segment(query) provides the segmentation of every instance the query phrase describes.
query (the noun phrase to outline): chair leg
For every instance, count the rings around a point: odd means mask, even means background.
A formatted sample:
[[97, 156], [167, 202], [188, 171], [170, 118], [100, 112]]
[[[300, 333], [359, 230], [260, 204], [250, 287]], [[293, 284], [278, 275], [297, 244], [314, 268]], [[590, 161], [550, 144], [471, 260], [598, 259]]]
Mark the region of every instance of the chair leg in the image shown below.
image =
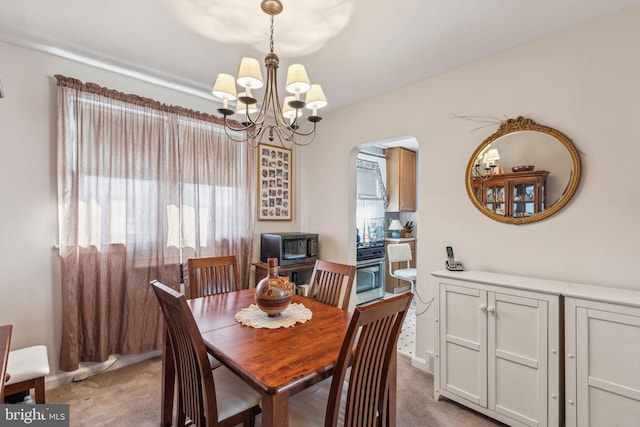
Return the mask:
[[174, 405], [175, 372], [174, 360], [169, 337], [167, 332], [165, 330], [165, 344], [162, 359], [162, 395], [161, 399], [162, 403], [161, 410], [161, 427], [170, 427], [172, 424]]
[[35, 398], [36, 405], [37, 404], [45, 404], [46, 402], [46, 397], [45, 399], [46, 394], [45, 389], [44, 377], [39, 377], [34, 380]]
[[31, 389], [35, 389], [35, 399], [34, 399], [37, 404], [45, 404], [45, 394], [44, 377], [39, 377], [32, 379], [26, 380], [19, 383], [9, 384], [11, 385], [5, 385], [4, 391], [4, 395], [6, 396], [14, 394], [21, 392], [28, 391]]

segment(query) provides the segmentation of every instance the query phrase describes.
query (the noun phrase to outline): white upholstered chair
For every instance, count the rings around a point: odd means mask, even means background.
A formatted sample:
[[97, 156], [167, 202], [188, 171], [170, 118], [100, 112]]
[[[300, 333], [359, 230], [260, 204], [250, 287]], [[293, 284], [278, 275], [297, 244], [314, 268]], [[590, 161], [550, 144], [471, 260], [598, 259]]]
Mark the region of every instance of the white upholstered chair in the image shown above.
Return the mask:
[[49, 367], [47, 350], [44, 345], [38, 345], [11, 351], [9, 354], [6, 372], [11, 376], [4, 384], [4, 397], [31, 389], [35, 389], [35, 403], [40, 404], [45, 404], [45, 392], [44, 377], [49, 374]]
[[[407, 243], [399, 243], [395, 244], [391, 244], [387, 245], [387, 256], [389, 264], [389, 274], [393, 277], [401, 280], [410, 282], [411, 286], [411, 291], [415, 292], [415, 284], [417, 273], [416, 268], [410, 267], [410, 264], [412, 259], [411, 246]], [[394, 269], [394, 264], [399, 263], [400, 268]]]

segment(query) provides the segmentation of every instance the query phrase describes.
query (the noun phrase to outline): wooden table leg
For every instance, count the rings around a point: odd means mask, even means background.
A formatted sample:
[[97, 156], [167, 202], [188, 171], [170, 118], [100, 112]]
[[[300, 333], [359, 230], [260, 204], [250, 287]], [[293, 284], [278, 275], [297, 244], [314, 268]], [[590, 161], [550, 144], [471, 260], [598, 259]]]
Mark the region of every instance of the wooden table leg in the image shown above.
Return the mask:
[[288, 407], [289, 393], [283, 393], [281, 394], [262, 394], [262, 413], [261, 418], [263, 427], [288, 427], [289, 423]]
[[175, 379], [175, 369], [173, 355], [170, 340], [168, 333], [165, 328], [164, 341], [165, 341], [162, 360], [162, 381], [161, 414], [161, 427], [170, 427], [172, 424], [173, 410]]

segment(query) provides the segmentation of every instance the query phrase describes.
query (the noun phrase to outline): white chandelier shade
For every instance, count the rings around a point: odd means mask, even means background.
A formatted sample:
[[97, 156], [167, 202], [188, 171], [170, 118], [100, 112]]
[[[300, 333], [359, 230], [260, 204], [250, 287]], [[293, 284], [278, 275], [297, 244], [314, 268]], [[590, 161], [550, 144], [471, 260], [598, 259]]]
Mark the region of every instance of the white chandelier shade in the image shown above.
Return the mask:
[[[267, 70], [267, 77], [264, 81], [258, 60], [248, 57], [243, 57], [240, 62], [236, 78], [228, 74], [220, 73], [216, 80], [211, 94], [222, 100], [222, 107], [217, 111], [224, 116], [225, 130], [230, 138], [236, 139], [238, 132], [246, 132], [243, 141], [260, 141], [266, 133], [270, 142], [277, 138], [284, 147], [294, 145], [307, 145], [314, 140], [316, 132], [316, 124], [323, 119], [318, 114], [318, 110], [327, 106], [327, 101], [321, 86], [317, 84], [311, 84], [305, 68], [302, 64], [293, 64], [288, 67], [285, 89], [292, 96], [287, 96], [281, 105], [277, 85], [277, 72], [279, 60], [273, 49], [274, 16], [282, 12], [282, 3], [278, 0], [262, 0], [261, 9], [271, 17], [270, 51], [265, 58], [265, 66]], [[303, 110], [309, 110], [307, 121], [311, 123], [310, 129], [302, 130], [300, 118], [304, 115]], [[257, 98], [252, 91], [265, 88], [264, 96], [259, 108]], [[235, 113], [241, 116], [238, 120], [242, 126], [234, 127], [228, 118]], [[229, 102], [237, 101], [235, 111], [229, 108]], [[239, 95], [236, 90], [236, 85], [243, 88]]]

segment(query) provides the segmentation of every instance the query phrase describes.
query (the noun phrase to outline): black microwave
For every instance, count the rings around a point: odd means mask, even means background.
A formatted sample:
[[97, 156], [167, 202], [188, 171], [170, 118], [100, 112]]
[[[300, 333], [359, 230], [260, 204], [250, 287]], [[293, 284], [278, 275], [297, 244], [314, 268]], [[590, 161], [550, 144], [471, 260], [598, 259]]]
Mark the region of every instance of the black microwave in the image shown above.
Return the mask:
[[285, 232], [281, 233], [261, 233], [261, 244], [260, 257], [261, 261], [266, 263], [268, 258], [278, 258], [278, 266], [284, 266], [313, 263], [317, 260], [318, 254], [318, 235], [298, 232]]

